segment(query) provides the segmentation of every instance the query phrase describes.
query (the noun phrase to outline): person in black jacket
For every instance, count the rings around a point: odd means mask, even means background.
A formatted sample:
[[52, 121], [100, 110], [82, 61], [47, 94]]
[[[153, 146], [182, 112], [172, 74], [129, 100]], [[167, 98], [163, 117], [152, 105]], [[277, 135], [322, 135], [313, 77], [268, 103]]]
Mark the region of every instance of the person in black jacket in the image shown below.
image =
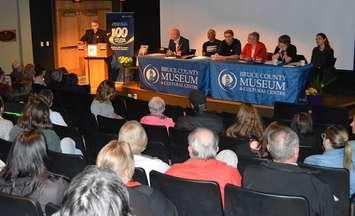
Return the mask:
[[142, 184], [133, 180], [132, 179], [134, 172], [134, 160], [132, 152], [129, 143], [123, 141], [113, 140], [103, 147], [100, 151], [97, 157], [96, 165], [100, 168], [105, 168], [113, 170], [122, 180], [122, 181], [126, 186], [128, 190], [130, 202], [135, 216], [158, 216], [162, 215], [167, 216], [178, 216], [177, 210], [174, 204], [169, 200], [160, 192], [146, 185], [142, 185]]
[[189, 40], [185, 38], [180, 35], [180, 31], [177, 29], [175, 28], [170, 31], [170, 37], [167, 54], [169, 56], [175, 55], [177, 56], [181, 56], [188, 55], [190, 52], [189, 44]]
[[272, 57], [273, 60], [277, 60], [287, 64], [293, 62], [297, 61], [297, 50], [296, 46], [292, 45], [290, 36], [286, 35], [281, 35], [278, 40], [278, 45], [275, 49], [274, 54]]
[[312, 73], [311, 79], [316, 88], [323, 87], [322, 85], [327, 84], [323, 82], [325, 82], [329, 81], [335, 74], [335, 70], [334, 66], [335, 62], [334, 56], [334, 52], [329, 43], [329, 41], [327, 37], [324, 33], [319, 33], [316, 35], [316, 39], [317, 47], [314, 47], [312, 52], [311, 63], [314, 67]]
[[268, 149], [273, 160], [261, 163], [260, 165], [252, 165], [247, 167], [244, 173], [242, 185], [245, 188], [268, 193], [289, 195], [290, 196], [304, 196], [309, 202], [310, 216], [315, 216], [319, 215], [326, 216], [333, 216], [335, 200], [329, 186], [316, 177], [312, 171], [298, 167], [297, 163], [299, 148], [299, 140], [297, 134], [288, 127], [281, 127], [271, 132], [268, 136]]
[[85, 34], [82, 36], [79, 43], [93, 44], [102, 43], [108, 43], [107, 32], [99, 28], [99, 24], [98, 21], [92, 21], [91, 24], [91, 29], [86, 30]]
[[189, 95], [189, 100], [194, 112], [186, 116], [179, 117], [175, 125], [175, 128], [184, 130], [191, 131], [199, 127], [203, 127], [211, 130], [217, 134], [223, 133], [224, 129], [223, 121], [221, 117], [215, 114], [206, 112], [207, 108], [207, 102], [206, 97], [201, 90], [192, 90]]

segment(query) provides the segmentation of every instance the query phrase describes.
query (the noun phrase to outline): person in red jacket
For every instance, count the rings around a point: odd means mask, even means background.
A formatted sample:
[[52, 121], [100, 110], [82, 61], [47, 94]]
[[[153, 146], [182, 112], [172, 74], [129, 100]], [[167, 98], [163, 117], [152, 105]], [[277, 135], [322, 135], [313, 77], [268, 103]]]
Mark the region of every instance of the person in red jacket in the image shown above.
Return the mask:
[[268, 60], [267, 59], [267, 52], [265, 44], [259, 41], [260, 37], [259, 33], [255, 32], [253, 32], [248, 35], [248, 42], [244, 47], [241, 54], [241, 59], [249, 61], [260, 61], [260, 62]]
[[218, 150], [218, 139], [217, 135], [210, 130], [205, 128], [197, 128], [189, 134], [188, 139], [189, 144], [188, 148], [190, 159], [182, 163], [177, 163], [172, 165], [166, 172], [167, 175], [169, 175], [188, 179], [199, 180], [216, 181], [219, 185], [223, 203], [224, 203], [224, 188], [227, 183], [232, 184], [237, 186], [241, 186], [241, 176], [238, 169], [228, 165], [225, 163], [216, 159], [216, 157]]

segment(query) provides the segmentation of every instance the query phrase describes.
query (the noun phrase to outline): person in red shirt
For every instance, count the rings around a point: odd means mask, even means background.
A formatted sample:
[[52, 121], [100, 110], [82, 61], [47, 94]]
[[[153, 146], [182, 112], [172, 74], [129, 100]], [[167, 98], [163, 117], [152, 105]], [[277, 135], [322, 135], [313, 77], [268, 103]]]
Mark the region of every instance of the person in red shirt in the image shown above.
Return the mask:
[[241, 54], [241, 59], [249, 61], [257, 61], [262, 62], [267, 60], [267, 52], [265, 44], [259, 41], [260, 37], [259, 33], [255, 32], [253, 32], [248, 35], [248, 42], [244, 47]]
[[201, 180], [214, 181], [218, 183], [220, 188], [223, 204], [224, 202], [224, 188], [227, 183], [239, 186], [241, 185], [241, 176], [238, 169], [232, 167], [223, 162], [219, 161], [215, 158], [217, 154], [218, 150], [218, 138], [211, 130], [204, 128], [197, 128], [189, 134], [188, 139], [189, 146], [188, 148], [190, 159], [182, 163], [178, 163], [173, 165], [167, 170], [166, 174], [182, 178], [197, 180]]

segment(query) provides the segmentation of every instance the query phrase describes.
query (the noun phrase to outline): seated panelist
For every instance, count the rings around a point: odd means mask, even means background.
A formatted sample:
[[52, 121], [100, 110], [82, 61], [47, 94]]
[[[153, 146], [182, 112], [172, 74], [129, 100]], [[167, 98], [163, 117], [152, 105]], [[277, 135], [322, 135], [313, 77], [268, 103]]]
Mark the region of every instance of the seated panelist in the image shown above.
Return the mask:
[[244, 47], [241, 54], [241, 59], [249, 61], [259, 61], [261, 62], [266, 60], [267, 58], [267, 52], [265, 44], [259, 41], [260, 37], [259, 33], [255, 32], [253, 32], [248, 35], [248, 42]]
[[188, 55], [189, 53], [190, 48], [189, 47], [189, 40], [185, 38], [180, 35], [180, 31], [177, 29], [175, 28], [170, 30], [170, 39], [168, 47], [168, 50], [166, 54], [169, 56], [179, 56]]

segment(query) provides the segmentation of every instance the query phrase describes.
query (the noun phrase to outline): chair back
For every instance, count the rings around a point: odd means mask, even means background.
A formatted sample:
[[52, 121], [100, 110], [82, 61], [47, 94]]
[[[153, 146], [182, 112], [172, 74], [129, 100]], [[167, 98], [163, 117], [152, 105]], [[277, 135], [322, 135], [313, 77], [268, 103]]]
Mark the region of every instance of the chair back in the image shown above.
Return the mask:
[[12, 142], [6, 140], [0, 139], [0, 159], [4, 162], [8, 161], [7, 160], [7, 158], [12, 146]]
[[187, 138], [190, 132], [191, 131], [182, 130], [173, 128], [169, 128], [169, 137], [170, 135], [169, 144], [169, 149], [171, 161], [173, 163], [177, 163], [185, 161], [189, 158], [188, 147], [188, 142]]
[[242, 155], [238, 155], [238, 169], [242, 176], [244, 172], [244, 171], [248, 166], [253, 165], [258, 165], [263, 162], [267, 161], [267, 159], [260, 158], [247, 156]]
[[265, 193], [246, 189], [229, 184], [227, 184], [225, 188], [225, 216], [233, 216], [237, 215], [248, 216], [258, 216], [262, 215], [283, 216], [309, 216], [309, 204], [306, 198], [302, 197], [281, 195]]
[[97, 118], [98, 126], [98, 130], [103, 133], [105, 133], [118, 134], [118, 133], [120, 129], [126, 121], [125, 119], [117, 119], [109, 118], [102, 116], [98, 115]]
[[334, 196], [336, 196], [339, 200], [334, 204], [335, 212], [339, 212], [339, 215], [348, 216], [350, 213], [350, 203], [349, 199], [350, 195], [349, 189], [350, 179], [348, 170], [343, 168], [334, 168], [318, 166], [305, 164], [300, 164], [301, 167], [314, 171], [315, 175], [324, 182], [329, 185], [330, 189]]
[[164, 194], [176, 207], [178, 211], [180, 216], [223, 216], [223, 211], [221, 197], [219, 186], [216, 182], [208, 181], [204, 181], [190, 180], [171, 176], [160, 173], [156, 171], [150, 171], [150, 182], [152, 187], [158, 190]]
[[81, 150], [81, 151], [86, 157], [86, 149], [83, 140], [82, 136], [80, 133], [78, 128], [74, 127], [66, 127], [57, 125], [53, 125], [53, 129], [60, 138], [61, 139], [68, 137], [74, 140], [76, 148]]
[[87, 165], [87, 163], [85, 159], [80, 155], [76, 155], [66, 154], [50, 151], [48, 151], [48, 157], [46, 161], [46, 166], [48, 170], [52, 172], [57, 174], [62, 175], [71, 179], [74, 177], [84, 169]]
[[140, 100], [136, 100], [132, 98], [126, 98], [127, 115], [127, 119], [131, 120], [135, 120], [140, 121], [140, 119], [144, 116], [149, 114], [148, 103], [147, 101]]
[[22, 216], [41, 216], [43, 215], [41, 207], [39, 203], [29, 198], [22, 197], [3, 193], [0, 193], [0, 203], [1, 215]]
[[147, 134], [149, 142], [150, 141], [160, 142], [167, 146], [169, 143], [169, 137], [167, 129], [165, 126], [158, 126], [142, 124]]
[[61, 207], [57, 205], [52, 203], [48, 203], [47, 205], [46, 203], [45, 209], [46, 215], [49, 216], [50, 216], [57, 212], [60, 208]]
[[96, 163], [96, 159], [99, 152], [108, 142], [112, 140], [117, 139], [117, 133], [115, 134], [111, 134], [96, 132], [92, 132], [90, 133], [86, 133], [85, 136], [86, 145], [87, 155], [89, 156], [87, 156], [89, 164], [94, 164]]
[[149, 185], [148, 182], [147, 176], [145, 171], [144, 169], [140, 167], [136, 167], [134, 173], [134, 174], [132, 178], [133, 180], [138, 182], [144, 185]]

